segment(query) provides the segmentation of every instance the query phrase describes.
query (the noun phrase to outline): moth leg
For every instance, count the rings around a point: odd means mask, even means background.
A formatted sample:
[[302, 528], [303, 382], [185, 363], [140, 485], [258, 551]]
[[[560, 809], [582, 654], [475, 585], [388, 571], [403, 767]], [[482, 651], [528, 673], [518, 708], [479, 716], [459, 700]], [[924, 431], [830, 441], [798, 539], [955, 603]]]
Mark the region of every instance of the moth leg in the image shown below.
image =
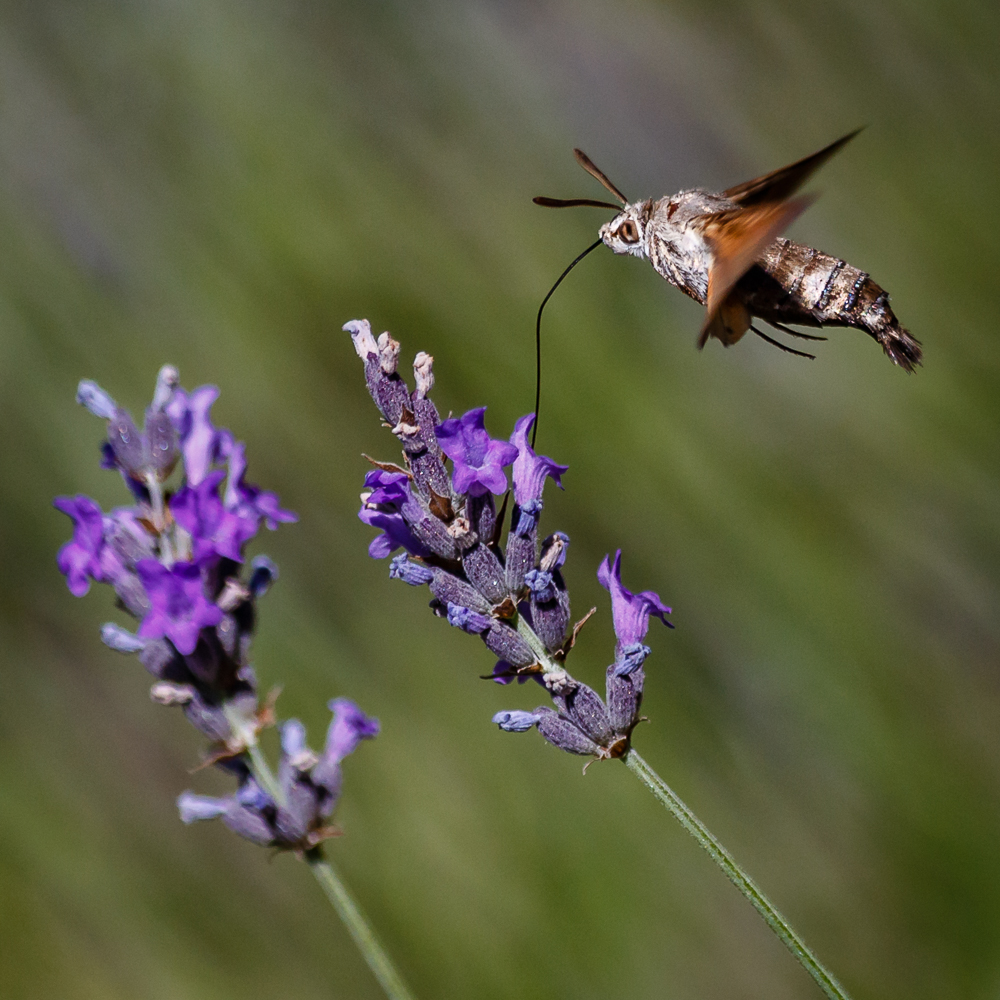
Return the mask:
[[776, 321], [764, 320], [774, 328], [792, 336], [800, 339], [812, 341], [827, 341], [829, 337], [804, 334], [794, 330]]
[[[814, 355], [791, 348], [775, 340], [751, 325], [749, 329], [763, 340], [785, 352], [801, 357], [811, 359], [816, 359]], [[810, 339], [827, 339], [825, 338], [807, 338]]]

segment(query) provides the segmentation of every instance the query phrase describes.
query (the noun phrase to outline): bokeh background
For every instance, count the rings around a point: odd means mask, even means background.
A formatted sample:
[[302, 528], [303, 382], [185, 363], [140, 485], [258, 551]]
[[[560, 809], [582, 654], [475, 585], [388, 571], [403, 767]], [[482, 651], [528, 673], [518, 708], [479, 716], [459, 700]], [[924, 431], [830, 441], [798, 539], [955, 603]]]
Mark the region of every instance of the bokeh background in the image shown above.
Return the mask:
[[88, 492], [106, 507], [124, 501], [119, 478], [96, 467], [102, 424], [73, 403], [77, 380], [90, 376], [139, 414], [162, 362], [178, 364], [185, 385], [219, 384], [215, 418], [249, 443], [250, 479], [277, 491], [302, 520], [254, 543], [279, 563], [283, 578], [262, 604], [255, 659], [263, 687], [284, 685], [280, 706], [322, 739], [328, 697], [347, 694], [383, 721], [383, 735], [351, 758], [332, 855], [421, 998], [791, 998], [820, 994], [729, 883], [619, 763], [590, 768], [529, 735], [499, 734], [491, 713], [539, 703], [536, 687], [505, 689], [477, 680], [494, 662], [479, 642], [430, 617], [424, 593], [390, 582], [356, 516], [365, 452], [392, 460], [399, 452], [369, 402], [343, 322], [357, 316], [436, 356], [438, 406], [458, 412], [487, 403], [489, 429], [503, 437], [532, 403], [534, 311], [549, 285], [607, 216], [536, 209], [532, 195], [603, 196], [570, 156], [581, 145], [631, 198], [735, 183], [807, 154], [862, 123], [869, 127], [811, 185], [824, 195], [792, 233], [871, 272], [926, 349], [926, 368], [907, 378], [859, 331], [835, 331], [814, 362], [788, 357], [751, 336], [731, 350], [693, 347], [701, 311], [640, 262], [596, 252], [566, 281], [547, 311], [540, 450], [570, 464], [566, 492], [548, 491], [544, 525], [572, 536], [568, 575], [576, 612], [600, 607], [572, 658], [573, 673], [600, 686], [613, 641], [608, 603], [594, 576], [603, 553], [623, 547], [626, 584], [658, 590], [675, 608], [676, 632], [653, 625], [641, 750], [763, 885], [856, 998], [969, 999], [1000, 996], [1000, 461], [998, 6], [980, 2], [485, 2], [339, 4], [288, 0], [149, 0], [145, 2], [6, 0], [0, 6], [0, 657], [0, 981], [6, 998], [377, 998], [379, 990], [303, 865], [241, 843], [219, 824], [182, 827], [173, 802], [182, 789], [221, 790], [215, 774], [191, 774], [201, 743], [179, 713], [150, 704], [141, 667], [100, 645], [98, 624], [116, 615], [105, 587], [73, 600], [54, 564], [71, 525], [49, 505], [53, 494]]

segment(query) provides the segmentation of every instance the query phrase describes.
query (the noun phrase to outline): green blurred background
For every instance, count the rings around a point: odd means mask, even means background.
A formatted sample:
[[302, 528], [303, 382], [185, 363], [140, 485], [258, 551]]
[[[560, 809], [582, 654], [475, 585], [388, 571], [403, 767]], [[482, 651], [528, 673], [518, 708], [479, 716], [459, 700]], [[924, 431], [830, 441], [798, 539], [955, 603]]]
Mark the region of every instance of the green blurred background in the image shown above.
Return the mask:
[[510, 737], [489, 724], [494, 710], [537, 705], [537, 688], [503, 689], [476, 679], [494, 663], [481, 644], [429, 616], [425, 594], [390, 582], [356, 516], [365, 452], [393, 460], [397, 443], [380, 427], [342, 322], [360, 316], [435, 357], [441, 410], [489, 404], [488, 427], [500, 437], [531, 407], [533, 314], [546, 289], [607, 216], [592, 210], [558, 213], [532, 207], [533, 194], [602, 197], [569, 154], [581, 145], [631, 198], [736, 183], [811, 152], [862, 123], [869, 127], [812, 185], [824, 194], [792, 234], [871, 272], [926, 349], [926, 368], [907, 378], [859, 331], [836, 331], [809, 363], [749, 337], [732, 350], [693, 348], [702, 313], [643, 263], [596, 252], [565, 282], [547, 312], [540, 450], [571, 465], [564, 494], [549, 490], [544, 525], [573, 537], [567, 573], [577, 612], [601, 608], [573, 655], [573, 673], [600, 686], [614, 637], [595, 571], [602, 554], [622, 546], [627, 585], [658, 590], [675, 608], [676, 632], [653, 626], [641, 751], [753, 873], [856, 998], [981, 998], [1000, 996], [1000, 545], [998, 211], [1000, 9], [976, 2], [722, 2], [345, 4], [270, 0], [150, 0], [134, 3], [7, 0], [0, 5], [0, 524], [4, 565], [0, 594], [0, 994], [13, 998], [377, 998], [377, 987], [303, 865], [236, 840], [220, 823], [183, 828], [173, 802], [182, 789], [222, 790], [216, 774], [191, 774], [201, 743], [179, 713], [150, 704], [142, 668], [100, 645], [98, 624], [116, 615], [105, 587], [73, 600], [54, 564], [71, 525], [49, 505], [54, 494], [88, 492], [106, 507], [125, 501], [119, 478], [96, 468], [102, 424], [73, 403], [77, 380], [92, 377], [137, 414], [149, 400], [158, 366], [177, 363], [185, 385], [219, 384], [215, 418], [249, 443], [250, 479], [277, 491], [302, 521], [253, 543], [278, 561], [283, 578], [262, 604], [255, 657], [263, 688], [284, 684], [280, 706], [321, 740], [328, 697], [347, 694], [383, 721], [383, 735], [351, 758], [332, 855], [421, 998], [792, 998], [820, 994], [744, 901], [621, 764], [589, 769], [530, 734]]

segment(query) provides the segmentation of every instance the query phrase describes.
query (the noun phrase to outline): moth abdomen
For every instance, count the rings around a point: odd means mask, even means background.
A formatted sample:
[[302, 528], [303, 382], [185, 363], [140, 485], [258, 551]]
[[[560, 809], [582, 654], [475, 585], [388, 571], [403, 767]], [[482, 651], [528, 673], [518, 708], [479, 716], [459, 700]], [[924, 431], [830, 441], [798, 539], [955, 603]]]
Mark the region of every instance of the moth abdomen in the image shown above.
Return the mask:
[[889, 295], [864, 272], [839, 259], [810, 247], [783, 238], [774, 241], [758, 264], [744, 275], [737, 287], [751, 313], [768, 322], [816, 327], [829, 326], [848, 326], [863, 330], [879, 343], [888, 357], [909, 372], [921, 361], [920, 344], [897, 320], [889, 304]]

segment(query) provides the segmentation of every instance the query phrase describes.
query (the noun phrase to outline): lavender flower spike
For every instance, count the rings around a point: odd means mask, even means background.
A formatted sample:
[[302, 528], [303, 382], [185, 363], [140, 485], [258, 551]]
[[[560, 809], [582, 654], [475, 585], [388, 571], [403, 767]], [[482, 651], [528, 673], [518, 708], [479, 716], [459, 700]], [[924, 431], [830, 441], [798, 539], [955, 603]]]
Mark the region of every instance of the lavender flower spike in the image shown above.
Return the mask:
[[95, 382], [84, 378], [78, 385], [76, 398], [78, 403], [84, 406], [93, 414], [106, 420], [113, 419], [117, 410], [117, 405], [113, 398]]
[[490, 493], [501, 495], [507, 490], [507, 479], [503, 469], [514, 462], [518, 455], [517, 448], [512, 444], [491, 438], [485, 428], [484, 417], [486, 407], [480, 407], [469, 411], [461, 417], [446, 420], [434, 429], [442, 450], [454, 464], [453, 485], [456, 492], [476, 497]]

